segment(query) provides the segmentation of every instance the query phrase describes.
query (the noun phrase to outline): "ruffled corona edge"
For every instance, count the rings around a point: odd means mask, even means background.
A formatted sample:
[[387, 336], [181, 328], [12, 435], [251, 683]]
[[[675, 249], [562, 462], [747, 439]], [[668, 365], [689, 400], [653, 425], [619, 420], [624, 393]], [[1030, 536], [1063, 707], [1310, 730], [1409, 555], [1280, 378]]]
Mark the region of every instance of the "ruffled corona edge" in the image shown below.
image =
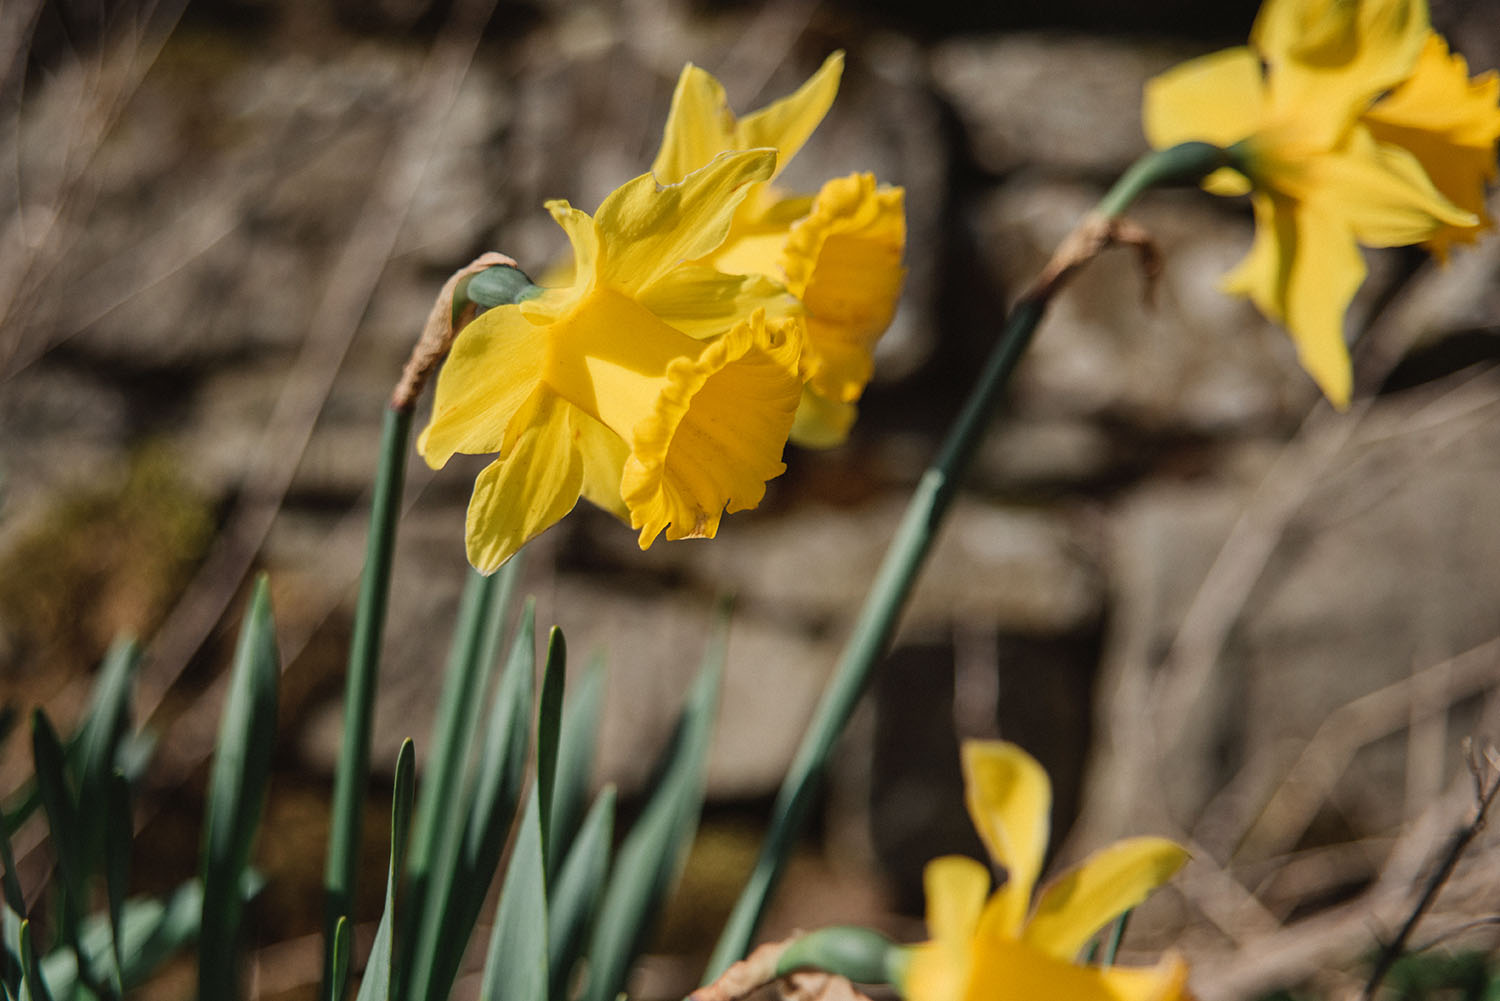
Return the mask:
[[901, 262], [905, 244], [904, 190], [878, 186], [873, 175], [865, 173], [829, 180], [818, 193], [808, 214], [789, 229], [780, 262], [788, 289], [804, 303], [807, 316], [806, 371], [812, 390], [839, 403], [858, 400], [873, 371], [872, 349], [893, 318], [906, 274]]
[[803, 389], [799, 369], [804, 337], [801, 318], [767, 320], [759, 309], [694, 357], [673, 361], [653, 412], [634, 427], [630, 459], [626, 461], [620, 489], [644, 550], [664, 531], [669, 540], [714, 536], [725, 508], [731, 512], [757, 507], [765, 493], [765, 482], [786, 470], [781, 457]]

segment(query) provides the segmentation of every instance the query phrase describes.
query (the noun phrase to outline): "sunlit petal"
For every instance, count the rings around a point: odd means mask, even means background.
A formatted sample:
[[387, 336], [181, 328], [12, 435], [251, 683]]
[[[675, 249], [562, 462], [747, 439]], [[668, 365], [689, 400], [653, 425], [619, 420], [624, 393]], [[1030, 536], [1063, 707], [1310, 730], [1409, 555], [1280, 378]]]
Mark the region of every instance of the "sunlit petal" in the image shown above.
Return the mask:
[[1321, 211], [1343, 218], [1359, 243], [1373, 247], [1410, 245], [1428, 239], [1443, 226], [1478, 226], [1478, 217], [1450, 203], [1435, 187], [1411, 152], [1392, 145], [1377, 143], [1365, 129], [1357, 127], [1345, 149], [1313, 160], [1293, 187], [1304, 202], [1317, 202]]
[[971, 741], [964, 743], [962, 756], [967, 806], [975, 827], [994, 861], [1004, 867], [1008, 878], [996, 895], [996, 933], [1013, 936], [1019, 934], [1045, 855], [1050, 827], [1051, 791], [1048, 776], [1039, 763], [1017, 745], [996, 741]]
[[652, 172], [661, 184], [675, 184], [722, 152], [733, 148], [735, 122], [721, 83], [705, 70], [690, 63], [682, 70], [673, 95], [661, 147], [652, 166]]
[[1249, 296], [1266, 315], [1284, 325], [1292, 336], [1301, 364], [1337, 408], [1347, 407], [1352, 385], [1352, 373], [1343, 331], [1344, 312], [1367, 272], [1363, 259], [1346, 222], [1316, 204], [1300, 203], [1259, 193], [1253, 200], [1256, 216], [1256, 236], [1250, 255], [1225, 280], [1225, 290]]
[[1229, 49], [1187, 61], [1149, 80], [1144, 89], [1143, 124], [1148, 141], [1156, 148], [1166, 148], [1186, 141], [1199, 141], [1227, 147], [1249, 136], [1260, 124], [1264, 109], [1264, 84], [1260, 61], [1248, 47]]
[[1269, 97], [1273, 119], [1295, 118], [1304, 141], [1310, 146], [1326, 148], [1336, 143], [1347, 128], [1377, 97], [1410, 75], [1430, 29], [1426, 0], [1359, 0], [1355, 2], [1331, 2], [1327, 0], [1266, 0], [1252, 32], [1252, 43], [1269, 65]]
[[775, 153], [769, 149], [722, 154], [706, 166], [686, 176], [679, 184], [659, 187], [651, 173], [639, 176], [608, 195], [594, 218], [604, 245], [599, 268], [600, 280], [624, 291], [646, 288], [679, 264], [706, 256], [723, 242], [735, 211], [750, 185], [768, 178], [775, 164]]
[[568, 237], [573, 253], [571, 268], [565, 274], [549, 275], [548, 280], [562, 286], [574, 287], [581, 293], [592, 285], [598, 273], [601, 253], [599, 232], [595, 222], [588, 214], [574, 208], [566, 200], [552, 200], [545, 203], [546, 208]]
[[844, 60], [842, 52], [834, 52], [796, 92], [738, 120], [729, 107], [723, 87], [710, 73], [690, 64], [684, 68], [675, 90], [662, 145], [651, 169], [661, 183], [676, 183], [724, 151], [770, 148], [778, 150], [777, 174], [799, 150], [828, 112], [838, 89]]
[[847, 439], [857, 415], [856, 404], [833, 400], [819, 394], [809, 387], [804, 387], [790, 435], [790, 440], [803, 447], [817, 449], [833, 448], [843, 443]]
[[1021, 939], [1057, 959], [1073, 960], [1086, 942], [1105, 924], [1144, 901], [1149, 894], [1175, 874], [1187, 860], [1189, 854], [1176, 843], [1160, 838], [1141, 837], [1119, 841], [1096, 853], [1043, 889]]
[[975, 933], [992, 879], [986, 866], [970, 858], [955, 855], [940, 857], [929, 862], [924, 869], [923, 879], [927, 905], [926, 920], [930, 936], [937, 941], [966, 942]]
[[[1070, 1001], [1175, 1001], [1185, 995], [1186, 968], [1180, 959], [1170, 955], [1154, 968], [1111, 967], [1107, 969], [1078, 966], [1036, 950], [1016, 940], [991, 939], [976, 944], [967, 990], [962, 996], [962, 1001], [1038, 1001], [1042, 999], [1066, 999]], [[941, 998], [912, 995], [912, 1001], [946, 1001]]]
[[780, 282], [786, 281], [781, 266], [782, 253], [789, 229], [811, 211], [814, 199], [812, 195], [784, 195], [765, 185], [760, 185], [753, 188], [737, 212], [725, 242], [705, 261], [719, 270], [734, 274], [758, 273], [770, 276]]
[[820, 68], [796, 92], [740, 119], [735, 128], [735, 149], [770, 147], [778, 150], [778, 173], [797, 153], [826, 115], [837, 93], [844, 64], [844, 52], [838, 51], [829, 55]]
[[1376, 140], [1407, 150], [1415, 157], [1435, 187], [1454, 205], [1476, 216], [1475, 225], [1445, 224], [1426, 241], [1432, 250], [1442, 257], [1451, 244], [1473, 242], [1480, 231], [1490, 226], [1484, 187], [1496, 177], [1496, 143], [1500, 136], [1500, 76], [1491, 71], [1469, 80], [1467, 63], [1461, 55], [1450, 52], [1441, 36], [1430, 34], [1412, 76], [1374, 105], [1363, 119]]
[[484, 454], [501, 451], [511, 420], [535, 388], [546, 349], [546, 329], [529, 320], [517, 306], [503, 306], [486, 311], [462, 329], [438, 375], [432, 417], [416, 443], [419, 452], [433, 468], [441, 468], [454, 453]]
[[523, 406], [517, 417], [521, 430], [509, 452], [482, 471], [476, 480], [467, 515], [466, 542], [470, 563], [482, 573], [491, 573], [518, 551], [526, 542], [565, 516], [576, 504], [582, 484], [582, 461], [574, 447], [569, 406], [540, 387]]
[[575, 408], [571, 416], [575, 443], [583, 464], [581, 493], [586, 500], [628, 523], [629, 513], [621, 493], [620, 485], [624, 464], [629, 454], [628, 444], [616, 433], [589, 415]]
[[790, 315], [802, 309], [783, 287], [761, 274], [726, 274], [714, 268], [701, 265], [685, 265], [670, 272], [636, 296], [636, 301], [669, 325], [695, 338], [706, 338], [724, 333], [741, 319], [758, 309], [764, 310], [773, 317]]

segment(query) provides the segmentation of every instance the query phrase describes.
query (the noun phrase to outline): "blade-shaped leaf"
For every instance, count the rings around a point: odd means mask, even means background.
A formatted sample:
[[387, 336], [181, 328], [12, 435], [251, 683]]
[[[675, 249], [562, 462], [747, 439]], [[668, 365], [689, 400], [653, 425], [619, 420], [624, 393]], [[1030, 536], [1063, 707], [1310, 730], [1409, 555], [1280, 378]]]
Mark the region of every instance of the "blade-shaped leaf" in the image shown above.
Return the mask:
[[582, 674], [566, 702], [562, 715], [559, 746], [548, 829], [547, 857], [549, 878], [555, 879], [556, 871], [578, 830], [588, 799], [605, 692], [605, 672], [603, 658], [595, 656]]
[[70, 943], [76, 942], [81, 907], [86, 903], [87, 868], [83, 858], [75, 792], [68, 778], [64, 748], [46, 714], [39, 708], [33, 712], [33, 745], [35, 773], [39, 794], [57, 859], [64, 894], [60, 929], [61, 937]]
[[[165, 904], [149, 899], [127, 902], [122, 918], [124, 965], [122, 979], [128, 989], [145, 981], [173, 954], [194, 940], [202, 923], [203, 891], [200, 880], [192, 879], [180, 885]], [[242, 900], [249, 896], [241, 885]]]
[[469, 805], [463, 779], [483, 705], [483, 695], [495, 663], [494, 653], [503, 630], [509, 595], [521, 561], [515, 557], [490, 578], [471, 571], [464, 590], [445, 673], [444, 686], [433, 731], [433, 742], [418, 797], [406, 866], [409, 878], [408, 898], [414, 903], [400, 912], [396, 937], [398, 995], [420, 1001], [427, 996], [440, 929], [460, 853], [466, 812]]
[[119, 747], [130, 726], [130, 698], [135, 671], [140, 659], [139, 649], [133, 638], [116, 639], [105, 657], [93, 689], [91, 704], [70, 751], [70, 759], [76, 763], [76, 774], [79, 780], [79, 819], [87, 842], [82, 847], [88, 860], [98, 859], [103, 852], [99, 841], [108, 824], [107, 812], [110, 806], [108, 788], [118, 767], [117, 758]]
[[609, 856], [613, 830], [616, 794], [614, 786], [610, 784], [602, 790], [578, 831], [566, 858], [560, 864], [557, 877], [548, 887], [549, 997], [567, 998], [568, 980], [576, 962], [602, 893], [609, 868]]
[[691, 691], [658, 773], [659, 779], [646, 807], [619, 850], [588, 948], [589, 971], [583, 994], [584, 1001], [611, 1001], [624, 986], [626, 976], [686, 858], [701, 809], [705, 776], [722, 673], [727, 625], [722, 617], [703, 667]]
[[35, 947], [32, 938], [32, 925], [30, 921], [22, 921], [20, 929], [20, 948], [23, 976], [21, 996], [24, 1001], [52, 1001], [52, 995], [38, 965]]
[[[121, 913], [119, 938], [123, 964], [119, 978], [127, 990], [147, 979], [170, 955], [195, 937], [201, 917], [202, 900], [201, 885], [196, 878], [181, 885], [166, 904], [153, 898], [139, 897], [125, 901]], [[93, 981], [103, 983], [115, 982], [114, 934], [106, 915], [92, 915], [84, 921], [80, 935], [80, 947], [90, 966]], [[58, 998], [74, 997], [78, 982], [77, 956], [69, 949], [57, 949], [41, 959], [40, 966], [44, 978]]]
[[[9, 888], [7, 888], [5, 903], [0, 903], [0, 981], [12, 997], [21, 993], [21, 923], [23, 916], [9, 905]], [[12, 881], [13, 864], [10, 858], [10, 838], [5, 838], [6, 864], [6, 882]]]
[[537, 786], [544, 869], [550, 871], [546, 861], [551, 848], [550, 825], [560, 738], [561, 719], [566, 671], [566, 644], [562, 631], [554, 625], [550, 633], [543, 675], [536, 730], [537, 758]]
[[392, 988], [392, 945], [396, 916], [396, 896], [406, 850], [413, 802], [414, 770], [414, 747], [411, 739], [403, 741], [398, 755], [393, 793], [391, 824], [391, 842], [384, 908], [357, 997], [358, 1001], [389, 1001]]
[[446, 997], [496, 871], [507, 834], [514, 819], [524, 781], [529, 745], [531, 709], [535, 691], [534, 606], [528, 602], [502, 677], [493, 698], [475, 774], [468, 796], [469, 808], [464, 821], [462, 845], [452, 879], [437, 938], [431, 983], [426, 998], [436, 1001]]
[[518, 829], [516, 842], [507, 870], [489, 942], [480, 995], [481, 1001], [548, 1001], [548, 935], [547, 904], [538, 790], [534, 785]]
[[123, 995], [124, 987], [122, 977], [125, 966], [123, 955], [123, 911], [128, 890], [130, 859], [133, 837], [133, 824], [130, 787], [125, 777], [118, 772], [112, 772], [107, 786], [106, 829], [104, 834], [106, 898], [111, 931], [111, 947], [116, 970], [112, 982], [117, 992]]
[[264, 806], [276, 725], [279, 660], [267, 582], [264, 576], [257, 579], [240, 634], [208, 787], [202, 858], [203, 886], [202, 925], [199, 940], [198, 997], [230, 1000], [240, 996], [238, 941], [242, 908], [241, 885]]
[[330, 950], [330, 974], [326, 988], [325, 1001], [339, 1001], [345, 993], [350, 964], [351, 938], [350, 925], [347, 917], [341, 916], [336, 923]]
[[[390, 406], [385, 409], [374, 481], [365, 559], [351, 637], [345, 680], [343, 737], [336, 768], [325, 868], [323, 994], [332, 992], [337, 923], [352, 911], [361, 840], [364, 798], [368, 781], [371, 737], [379, 674], [379, 662], [390, 592], [390, 582], [413, 415], [411, 406]], [[343, 1001], [341, 993], [334, 995], [335, 1001]]]

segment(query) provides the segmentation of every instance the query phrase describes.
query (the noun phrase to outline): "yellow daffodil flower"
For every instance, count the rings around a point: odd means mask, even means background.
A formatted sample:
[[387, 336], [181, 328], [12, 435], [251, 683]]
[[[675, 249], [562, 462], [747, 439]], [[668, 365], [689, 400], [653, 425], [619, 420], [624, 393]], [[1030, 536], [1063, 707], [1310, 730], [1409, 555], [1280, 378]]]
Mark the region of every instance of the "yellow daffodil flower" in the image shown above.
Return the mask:
[[1464, 57], [1450, 52], [1443, 37], [1430, 32], [1412, 74], [1365, 113], [1362, 120], [1377, 141], [1409, 150], [1416, 157], [1432, 182], [1449, 201], [1476, 216], [1474, 225], [1445, 225], [1427, 239], [1427, 246], [1442, 260], [1453, 243], [1472, 243], [1491, 223], [1485, 204], [1485, 186], [1497, 176], [1496, 143], [1500, 136], [1500, 75], [1491, 70], [1471, 80]]
[[417, 446], [431, 466], [440, 468], [456, 452], [499, 455], [477, 478], [468, 513], [466, 536], [470, 562], [490, 573], [534, 536], [563, 517], [582, 496], [630, 522], [643, 549], [664, 531], [668, 539], [714, 536], [723, 512], [754, 508], [764, 496], [765, 481], [785, 471], [780, 459], [801, 393], [802, 326], [783, 289], [760, 277], [727, 275], [701, 263], [723, 244], [736, 208], [753, 186], [770, 178], [777, 158], [772, 148], [722, 154], [664, 187], [647, 173], [609, 194], [593, 217], [559, 200], [546, 205], [573, 245], [574, 279], [568, 287], [547, 289], [529, 300], [487, 310], [460, 331], [439, 376], [432, 418]]
[[[878, 186], [871, 174], [854, 174], [827, 182], [815, 196], [783, 194], [767, 181], [755, 186], [738, 208], [726, 240], [703, 261], [727, 273], [767, 275], [786, 287], [802, 304], [806, 318], [804, 369], [807, 385], [791, 438], [802, 444], [827, 447], [843, 441], [855, 416], [855, 404], [872, 376], [874, 345], [891, 322], [904, 278], [901, 260], [905, 244], [904, 191]], [[838, 89], [844, 56], [835, 52], [797, 92], [741, 119], [730, 111], [721, 82], [690, 63], [679, 77], [654, 173], [662, 183], [674, 183], [725, 151], [769, 147], [778, 150], [777, 173], [794, 156], [824, 117]]]
[[1453, 241], [1471, 240], [1482, 226], [1483, 182], [1494, 175], [1494, 140], [1500, 132], [1494, 79], [1469, 82], [1466, 65], [1431, 31], [1425, 0], [1265, 0], [1254, 27], [1250, 47], [1230, 49], [1186, 63], [1147, 83], [1143, 116], [1147, 137], [1157, 149], [1196, 139], [1230, 149], [1239, 169], [1211, 174], [1204, 186], [1219, 194], [1252, 194], [1257, 233], [1249, 256], [1225, 279], [1225, 290], [1248, 296], [1264, 313], [1290, 331], [1302, 364], [1333, 404], [1347, 406], [1353, 381], [1343, 330], [1344, 313], [1367, 271], [1359, 248], [1427, 243], [1440, 253]]
[[1049, 779], [1039, 763], [1018, 746], [1004, 742], [969, 741], [962, 747], [967, 808], [992, 860], [1007, 872], [1006, 882], [991, 895], [989, 868], [972, 859], [953, 855], [930, 861], [924, 873], [930, 941], [912, 948], [899, 986], [906, 1001], [1032, 1001], [1043, 998], [1066, 998], [1070, 1001], [1173, 1001], [1185, 997], [1186, 963], [1170, 954], [1153, 968], [1079, 966], [1075, 959], [1086, 943], [1110, 921], [1138, 904], [1179, 869], [1188, 856], [1181, 847], [1165, 839], [1145, 837], [1123, 840], [1097, 853], [1044, 889], [1032, 907], [1032, 890], [1040, 874], [1048, 842], [1051, 795]]

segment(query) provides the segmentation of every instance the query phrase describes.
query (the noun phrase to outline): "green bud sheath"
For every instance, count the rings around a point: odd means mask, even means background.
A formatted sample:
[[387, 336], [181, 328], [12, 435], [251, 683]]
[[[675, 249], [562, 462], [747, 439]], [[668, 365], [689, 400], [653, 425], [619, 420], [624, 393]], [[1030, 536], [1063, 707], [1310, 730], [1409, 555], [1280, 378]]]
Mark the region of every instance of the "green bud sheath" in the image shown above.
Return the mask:
[[777, 966], [778, 977], [802, 969], [816, 969], [845, 977], [854, 983], [884, 984], [893, 982], [893, 973], [904, 970], [906, 962], [905, 949], [872, 930], [855, 926], [835, 926], [810, 932], [793, 942], [782, 955]]

